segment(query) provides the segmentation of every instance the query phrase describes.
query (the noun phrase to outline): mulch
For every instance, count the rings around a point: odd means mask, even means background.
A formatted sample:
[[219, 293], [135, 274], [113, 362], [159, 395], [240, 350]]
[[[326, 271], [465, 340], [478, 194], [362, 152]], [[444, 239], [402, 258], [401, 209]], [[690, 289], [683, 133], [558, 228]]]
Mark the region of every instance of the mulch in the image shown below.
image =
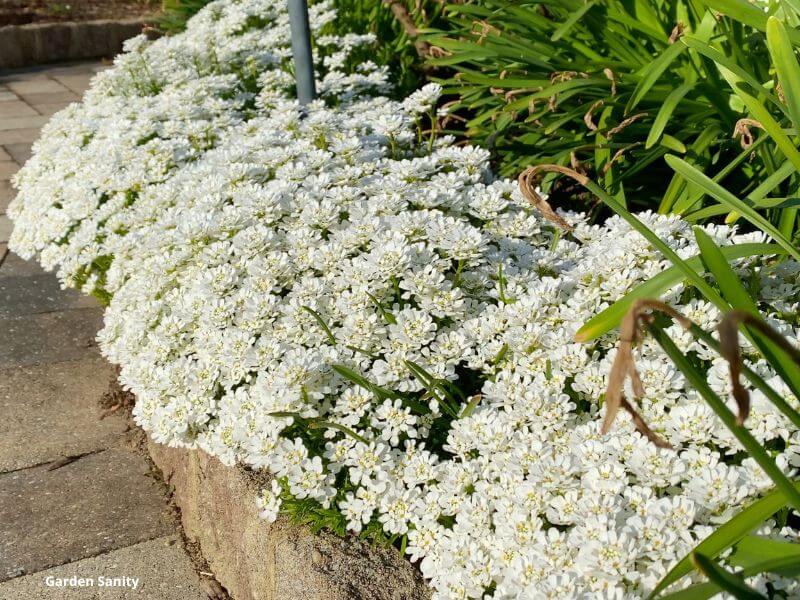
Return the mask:
[[0, 0], [0, 26], [11, 25], [20, 25], [32, 23], [48, 23], [70, 21], [86, 21], [102, 19], [125, 19], [149, 16], [154, 14], [160, 9], [160, 2], [156, 0]]

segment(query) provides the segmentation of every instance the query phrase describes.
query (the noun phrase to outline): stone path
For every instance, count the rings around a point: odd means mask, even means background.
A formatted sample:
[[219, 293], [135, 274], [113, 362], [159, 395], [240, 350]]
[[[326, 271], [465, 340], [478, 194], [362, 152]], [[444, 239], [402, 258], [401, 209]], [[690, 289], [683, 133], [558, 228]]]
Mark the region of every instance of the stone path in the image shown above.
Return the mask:
[[[202, 581], [185, 549], [166, 488], [136, 444], [136, 432], [130, 430], [125, 417], [115, 413], [102, 420], [99, 402], [115, 375], [113, 369], [100, 355], [93, 338], [102, 324], [102, 310], [94, 300], [73, 291], [62, 291], [54, 276], [8, 252], [7, 241], [12, 226], [5, 213], [13, 194], [9, 179], [30, 155], [31, 144], [50, 115], [80, 96], [101, 64], [89, 63], [16, 73], [0, 77], [0, 416], [0, 600], [137, 598], [155, 600], [208, 598]], [[67, 578], [83, 578], [84, 587], [57, 587], [50, 585]], [[117, 586], [100, 586], [108, 581]]]

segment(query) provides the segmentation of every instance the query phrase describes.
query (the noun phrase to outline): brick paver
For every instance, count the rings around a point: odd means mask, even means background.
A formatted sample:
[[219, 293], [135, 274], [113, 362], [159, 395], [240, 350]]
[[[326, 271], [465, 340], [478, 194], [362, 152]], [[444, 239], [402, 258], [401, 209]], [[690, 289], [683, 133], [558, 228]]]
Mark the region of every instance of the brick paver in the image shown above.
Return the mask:
[[[117, 412], [101, 421], [99, 401], [116, 372], [101, 356], [94, 337], [102, 325], [102, 309], [94, 299], [72, 290], [62, 290], [55, 276], [9, 252], [6, 245], [13, 226], [5, 213], [15, 193], [9, 179], [30, 156], [31, 145], [51, 115], [80, 97], [94, 75], [105, 67], [99, 63], [54, 66], [0, 77], [0, 416], [0, 552], [0, 600], [148, 598], [153, 600], [204, 599], [201, 581], [181, 542], [163, 483], [151, 472], [148, 460], [131, 443], [128, 421]], [[126, 577], [139, 579], [139, 588], [59, 588], [46, 585], [46, 577]]]
[[175, 524], [166, 502], [164, 485], [149, 475], [150, 467], [143, 457], [135, 451], [118, 448], [87, 455], [61, 467], [43, 466], [0, 474], [0, 581], [125, 547], [175, 532]]
[[[57, 597], [61, 600], [145, 600], [205, 600], [209, 597], [202, 587], [191, 563], [181, 548], [178, 536], [172, 535], [137, 544], [133, 546], [25, 576], [0, 584], [0, 598], [35, 600], [44, 600]], [[71, 577], [92, 578], [92, 583], [81, 588], [55, 588], [58, 581]], [[109, 577], [116, 586], [105, 585]], [[128, 576], [128, 581], [114, 581]], [[131, 580], [132, 575], [138, 580], [134, 584]], [[103, 587], [99, 587], [101, 578], [103, 578]]]

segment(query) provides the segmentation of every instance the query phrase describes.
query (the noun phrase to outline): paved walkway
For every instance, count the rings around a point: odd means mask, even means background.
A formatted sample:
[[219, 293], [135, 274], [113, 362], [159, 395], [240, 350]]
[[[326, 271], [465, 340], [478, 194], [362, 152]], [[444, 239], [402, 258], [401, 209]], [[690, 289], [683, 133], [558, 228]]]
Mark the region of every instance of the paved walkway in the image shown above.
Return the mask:
[[[169, 506], [167, 489], [137, 446], [137, 431], [131, 431], [125, 418], [116, 412], [101, 421], [99, 401], [114, 378], [114, 370], [100, 355], [93, 339], [102, 322], [102, 311], [94, 300], [72, 291], [61, 291], [54, 276], [6, 251], [11, 225], [5, 213], [13, 194], [8, 179], [30, 155], [30, 146], [51, 114], [80, 96], [101, 64], [89, 63], [0, 76], [0, 600], [125, 598], [190, 600], [207, 598], [208, 582], [199, 576], [183, 545], [174, 510]], [[84, 580], [72, 580], [73, 587], [50, 586], [75, 576]]]

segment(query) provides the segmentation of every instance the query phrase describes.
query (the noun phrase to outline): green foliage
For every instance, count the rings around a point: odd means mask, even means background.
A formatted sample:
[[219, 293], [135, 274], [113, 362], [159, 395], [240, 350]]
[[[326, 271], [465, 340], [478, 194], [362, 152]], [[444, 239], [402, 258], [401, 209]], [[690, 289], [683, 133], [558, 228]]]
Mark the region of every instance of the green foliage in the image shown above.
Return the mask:
[[[674, 212], [695, 220], [728, 213], [733, 220], [738, 215], [703, 188], [673, 171], [664, 156], [671, 153], [716, 184], [732, 190], [791, 239], [796, 208], [784, 197], [797, 187], [796, 132], [789, 118], [800, 114], [800, 79], [794, 53], [800, 37], [793, 27], [799, 20], [790, 3], [769, 9], [780, 16], [780, 22], [744, 0], [571, 0], [537, 1], [484, 0], [447, 6], [450, 28], [432, 32], [427, 39], [446, 54], [430, 61], [432, 65], [451, 68], [456, 73], [443, 80], [446, 92], [458, 98], [452, 109], [467, 117], [465, 135], [495, 152], [501, 173], [512, 176], [531, 164], [571, 165], [588, 176], [624, 206]], [[566, 180], [551, 177], [543, 182], [558, 204], [585, 209], [593, 200]], [[793, 169], [779, 170], [786, 159], [794, 163]]]
[[157, 25], [159, 29], [169, 34], [173, 34], [183, 31], [188, 20], [207, 4], [212, 0], [163, 0], [162, 5], [162, 12], [157, 21]]
[[[415, 45], [415, 39], [409, 36], [386, 2], [379, 0], [334, 0], [334, 6], [337, 11], [337, 20], [332, 25], [332, 30], [341, 35], [348, 33], [370, 33], [376, 35], [377, 45], [356, 57], [361, 60], [370, 60], [379, 65], [386, 65], [391, 73], [390, 80], [395, 87], [395, 94], [399, 97], [404, 97], [425, 83], [426, 78], [423, 61]], [[406, 9], [410, 17], [419, 29], [433, 24], [444, 26], [442, 15], [445, 3], [431, 0], [397, 0], [397, 4]]]

